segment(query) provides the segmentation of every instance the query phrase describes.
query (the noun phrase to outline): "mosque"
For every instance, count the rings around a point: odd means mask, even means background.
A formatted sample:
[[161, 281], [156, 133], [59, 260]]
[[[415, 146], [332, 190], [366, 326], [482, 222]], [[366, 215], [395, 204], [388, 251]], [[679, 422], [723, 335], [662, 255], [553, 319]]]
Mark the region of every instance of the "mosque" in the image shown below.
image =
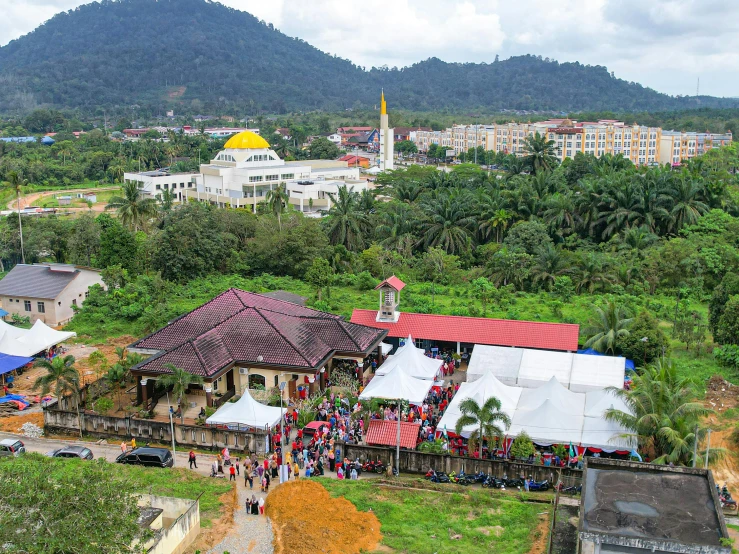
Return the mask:
[[[360, 167], [350, 167], [346, 161], [334, 160], [313, 160], [285, 161], [276, 154], [268, 142], [255, 131], [245, 130], [234, 135], [224, 144], [224, 148], [209, 163], [200, 164], [200, 173], [174, 173], [166, 169], [136, 173], [125, 173], [124, 180], [136, 182], [143, 193], [153, 197], [160, 196], [165, 189], [173, 193], [175, 201], [180, 202], [190, 199], [209, 202], [220, 207], [248, 208], [256, 212], [258, 203], [265, 201], [268, 193], [282, 183], [285, 187], [291, 205], [307, 215], [319, 216], [321, 212], [330, 209], [332, 204], [331, 195], [337, 195], [340, 187], [345, 185], [355, 192], [360, 193], [368, 187], [367, 181], [360, 178]], [[389, 127], [386, 101], [383, 92], [381, 96], [378, 165], [376, 171], [393, 170], [394, 146], [393, 129]]]

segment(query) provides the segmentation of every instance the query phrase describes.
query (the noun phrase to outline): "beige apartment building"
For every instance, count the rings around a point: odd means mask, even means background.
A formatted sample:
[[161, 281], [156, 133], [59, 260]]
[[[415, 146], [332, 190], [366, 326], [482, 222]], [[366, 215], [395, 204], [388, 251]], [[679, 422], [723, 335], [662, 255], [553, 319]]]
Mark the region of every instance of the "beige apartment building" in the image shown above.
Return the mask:
[[514, 123], [483, 125], [456, 125], [444, 131], [418, 131], [415, 138], [419, 151], [426, 151], [431, 144], [436, 143], [454, 150], [456, 155], [478, 146], [483, 146], [485, 150], [510, 154], [522, 155], [524, 139], [538, 133], [554, 141], [560, 160], [573, 157], [579, 152], [599, 157], [605, 154], [621, 154], [637, 165], [651, 165], [669, 163], [676, 166], [682, 161], [704, 153], [712, 148], [731, 143], [732, 133], [721, 134], [669, 131], [664, 131], [660, 128], [626, 124], [617, 120], [602, 120], [595, 122], [579, 122], [566, 119], [552, 119], [533, 123]]

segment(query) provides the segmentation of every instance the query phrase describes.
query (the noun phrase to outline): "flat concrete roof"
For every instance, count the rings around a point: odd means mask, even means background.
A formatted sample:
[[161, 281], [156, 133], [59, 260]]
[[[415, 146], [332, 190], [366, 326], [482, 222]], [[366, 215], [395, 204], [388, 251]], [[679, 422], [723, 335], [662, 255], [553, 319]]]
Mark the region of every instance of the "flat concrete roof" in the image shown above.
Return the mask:
[[624, 461], [586, 458], [581, 505], [580, 538], [629, 547], [689, 553], [730, 552], [730, 548], [722, 547], [720, 539], [728, 536], [711, 472], [700, 469], [664, 466]]

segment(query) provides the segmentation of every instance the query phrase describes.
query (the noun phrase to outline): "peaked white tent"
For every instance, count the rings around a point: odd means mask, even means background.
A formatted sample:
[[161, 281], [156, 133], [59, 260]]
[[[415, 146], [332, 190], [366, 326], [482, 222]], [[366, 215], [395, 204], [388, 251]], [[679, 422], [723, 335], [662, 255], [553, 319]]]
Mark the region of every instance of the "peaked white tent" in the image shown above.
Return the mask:
[[585, 407], [585, 395], [572, 392], [566, 389], [554, 376], [547, 383], [537, 388], [531, 389], [527, 388], [523, 388], [518, 405], [518, 409], [523, 410], [534, 410], [546, 401], [550, 402], [559, 410], [565, 413], [578, 414], [583, 415]]
[[511, 428], [509, 432], [511, 436], [516, 436], [525, 430], [535, 443], [546, 445], [551, 444], [567, 444], [571, 442], [575, 444], [581, 443], [582, 430], [584, 419], [582, 412], [580, 415], [564, 412], [551, 401], [547, 399], [535, 409], [527, 410], [517, 410]]
[[624, 401], [608, 390], [588, 392], [586, 397], [582, 438], [583, 443], [610, 452], [617, 450], [631, 450], [636, 447], [636, 438], [620, 436], [629, 432], [616, 422], [606, 420], [604, 416], [607, 409], [612, 409], [630, 412]]
[[286, 410], [283, 408], [268, 406], [260, 403], [253, 399], [248, 389], [246, 389], [239, 400], [233, 403], [228, 402], [221, 406], [213, 415], [206, 419], [206, 424], [213, 425], [224, 425], [231, 429], [235, 429], [241, 426], [245, 426], [257, 428], [274, 427], [279, 423], [281, 416]]
[[555, 352], [529, 349], [525, 349], [523, 354], [518, 376], [517, 385], [524, 387], [538, 387], [541, 383], [549, 380], [554, 377], [567, 388], [569, 385], [573, 358], [573, 354], [564, 352]]
[[30, 357], [35, 355], [75, 336], [77, 333], [58, 331], [51, 328], [41, 321], [37, 320], [31, 329], [22, 329], [8, 324], [4, 322], [0, 322], [0, 353], [9, 355]]
[[[483, 405], [489, 398], [496, 397], [501, 403], [501, 411], [507, 414], [512, 420], [519, 401], [522, 389], [518, 387], [510, 387], [500, 382], [490, 371], [476, 381], [463, 383], [447, 408], [436, 429], [455, 432], [456, 424], [462, 414], [459, 408], [462, 401], [472, 397], [479, 405]], [[467, 438], [478, 429], [477, 424], [463, 427], [462, 436]]]
[[409, 375], [398, 366], [383, 376], [376, 375], [364, 389], [359, 396], [360, 400], [376, 399], [395, 400], [403, 400], [416, 405], [423, 404], [424, 401], [429, 391], [433, 385], [433, 381], [415, 378]]
[[441, 368], [443, 364], [442, 360], [430, 358], [425, 355], [423, 350], [414, 346], [411, 336], [405, 345], [399, 348], [395, 354], [388, 357], [376, 371], [376, 376], [383, 376], [388, 374], [398, 367], [412, 377], [427, 380], [435, 380], [438, 376]]

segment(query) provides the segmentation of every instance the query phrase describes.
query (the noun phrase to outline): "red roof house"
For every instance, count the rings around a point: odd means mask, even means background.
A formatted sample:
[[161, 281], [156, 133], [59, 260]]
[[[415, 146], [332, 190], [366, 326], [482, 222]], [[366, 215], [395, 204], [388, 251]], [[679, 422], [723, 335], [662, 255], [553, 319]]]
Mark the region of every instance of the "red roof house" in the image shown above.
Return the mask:
[[[364, 441], [369, 445], [397, 446], [397, 429], [398, 425], [397, 421], [381, 420], [370, 420], [368, 430]], [[416, 447], [420, 424], [405, 422], [400, 422], [400, 445], [402, 448], [413, 449]]]

